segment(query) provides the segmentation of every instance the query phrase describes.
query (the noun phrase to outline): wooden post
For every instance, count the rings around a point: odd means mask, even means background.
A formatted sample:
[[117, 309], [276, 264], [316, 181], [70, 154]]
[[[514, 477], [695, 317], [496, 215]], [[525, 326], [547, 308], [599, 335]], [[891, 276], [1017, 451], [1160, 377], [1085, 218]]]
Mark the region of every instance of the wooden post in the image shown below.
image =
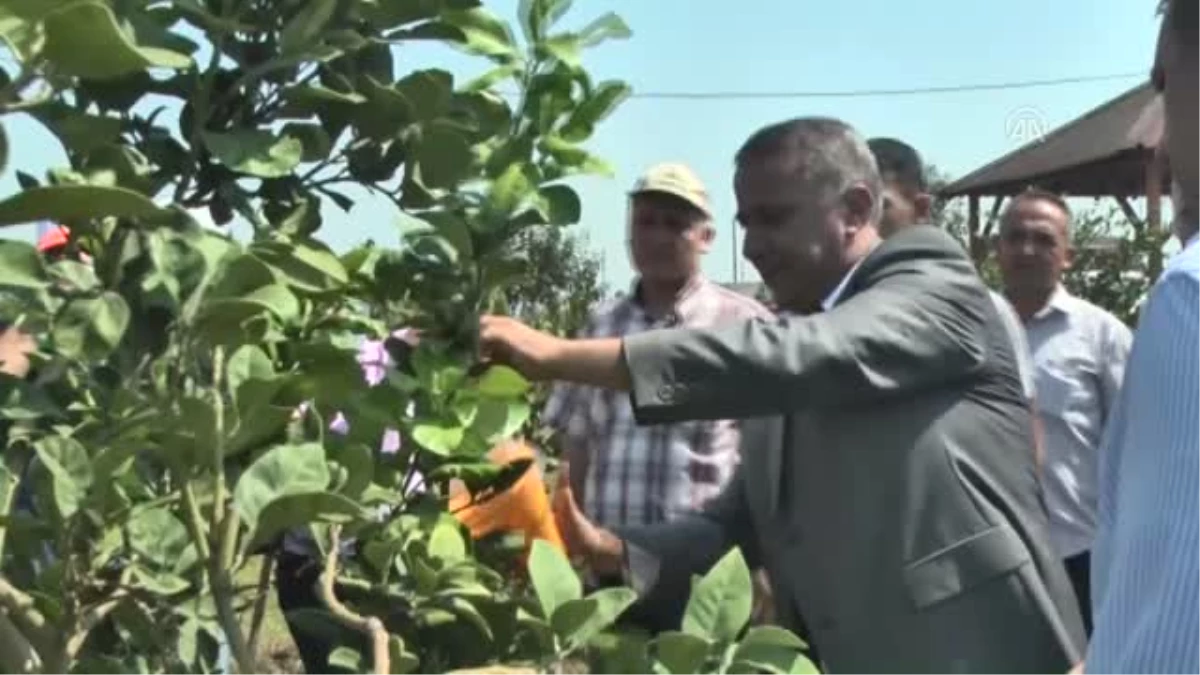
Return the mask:
[[1145, 182], [1147, 206], [1146, 226], [1152, 230], [1157, 230], [1162, 227], [1161, 202], [1163, 191], [1163, 169], [1164, 165], [1162, 155], [1157, 148], [1151, 154], [1146, 164]]
[[986, 243], [982, 236], [980, 218], [980, 197], [973, 194], [968, 196], [968, 226], [970, 251], [972, 258], [977, 265], [983, 260], [987, 250]]
[[1123, 213], [1135, 230], [1140, 231], [1144, 228], [1144, 222], [1139, 218], [1126, 197], [1121, 195], [1113, 195]]

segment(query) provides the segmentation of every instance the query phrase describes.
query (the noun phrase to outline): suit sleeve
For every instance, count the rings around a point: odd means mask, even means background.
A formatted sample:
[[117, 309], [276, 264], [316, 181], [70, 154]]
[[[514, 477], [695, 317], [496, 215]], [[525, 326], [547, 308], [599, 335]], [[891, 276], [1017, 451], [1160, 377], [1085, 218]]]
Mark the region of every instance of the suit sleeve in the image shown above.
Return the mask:
[[761, 565], [761, 557], [745, 497], [743, 474], [739, 468], [724, 491], [701, 511], [675, 520], [648, 526], [617, 528], [614, 532], [624, 540], [626, 554], [625, 583], [637, 592], [639, 599], [632, 611], [642, 623], [660, 630], [677, 630], [690, 593], [693, 575], [704, 575], [732, 546], [740, 547], [751, 570]]
[[713, 329], [660, 330], [626, 337], [622, 346], [632, 380], [631, 396], [635, 415], [641, 424], [669, 423], [687, 419], [743, 418], [781, 414], [804, 407], [857, 405], [931, 387], [968, 376], [983, 366], [989, 352], [986, 341], [989, 297], [968, 260], [948, 258], [899, 261], [882, 267], [856, 285], [861, 289], [827, 312], [811, 316], [758, 319]]

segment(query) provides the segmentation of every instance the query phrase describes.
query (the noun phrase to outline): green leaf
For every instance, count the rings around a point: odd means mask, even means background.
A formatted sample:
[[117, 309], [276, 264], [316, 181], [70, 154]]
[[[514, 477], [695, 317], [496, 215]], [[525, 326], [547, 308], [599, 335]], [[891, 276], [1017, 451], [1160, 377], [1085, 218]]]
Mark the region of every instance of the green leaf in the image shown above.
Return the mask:
[[239, 479], [234, 490], [234, 505], [239, 515], [252, 529], [257, 527], [260, 515], [266, 506], [280, 497], [287, 495], [324, 491], [328, 485], [330, 478], [324, 450], [321, 445], [312, 443], [293, 445], [281, 445], [270, 450], [256, 460]]
[[578, 173], [595, 174], [610, 177], [614, 175], [611, 166], [597, 157], [557, 136], [549, 136], [541, 140], [541, 149], [556, 161], [563, 170], [565, 175]]
[[489, 190], [488, 205], [493, 212], [506, 216], [517, 210], [534, 191], [535, 171], [529, 164], [522, 162], [514, 162], [493, 182]]
[[546, 39], [541, 45], [548, 53], [571, 69], [579, 69], [581, 65], [581, 57], [582, 45], [578, 37], [573, 34], [563, 34]]
[[575, 143], [584, 141], [591, 137], [597, 124], [606, 118], [625, 100], [631, 95], [632, 89], [627, 83], [620, 81], [607, 81], [598, 85], [587, 99], [575, 109], [559, 132], [563, 140]]
[[363, 507], [348, 497], [336, 493], [320, 491], [305, 491], [276, 497], [264, 506], [259, 513], [254, 530], [253, 540], [264, 544], [277, 534], [292, 528], [312, 523], [338, 523], [342, 524], [367, 519], [370, 515]]
[[[468, 260], [473, 256], [474, 248], [470, 228], [461, 216], [452, 212], [439, 211], [426, 214], [423, 214], [424, 222], [443, 239], [452, 246], [457, 253], [456, 259]], [[413, 237], [419, 237], [418, 233], [413, 233]]]
[[177, 594], [187, 589], [190, 585], [188, 581], [173, 573], [164, 571], [153, 571], [138, 567], [133, 567], [134, 586], [160, 596], [169, 596]]
[[791, 673], [795, 667], [802, 667], [804, 663], [797, 663], [798, 659], [808, 660], [800, 653], [807, 646], [801, 639], [786, 629], [773, 626], [757, 626], [750, 628], [734, 652], [733, 660], [751, 665], [757, 670], [779, 673]]
[[86, 185], [58, 185], [28, 189], [0, 202], [0, 226], [24, 224], [37, 221], [68, 222], [85, 219], [108, 217], [142, 217], [161, 216], [164, 212], [151, 201], [141, 194], [124, 188]]
[[39, 289], [45, 287], [47, 280], [46, 272], [42, 257], [34, 246], [24, 242], [12, 240], [0, 240], [0, 270], [4, 270], [0, 277], [0, 287]]
[[100, 360], [106, 358], [120, 343], [128, 327], [131, 315], [128, 306], [120, 295], [110, 291], [106, 291], [96, 297], [71, 299], [66, 302], [55, 317], [51, 333], [56, 349], [66, 357], [90, 360]]
[[[40, 12], [35, 17], [18, 10], [11, 2], [0, 6], [0, 36], [18, 60], [22, 63], [29, 63], [39, 56], [45, 46], [45, 32], [40, 20], [44, 17]], [[44, 3], [43, 7], [48, 6], [52, 3]]]
[[265, 242], [251, 246], [251, 252], [266, 263], [292, 288], [302, 292], [319, 293], [338, 289], [348, 283], [348, 274], [338, 257], [322, 244], [315, 241], [301, 241], [290, 244], [275, 242]]
[[153, 67], [185, 70], [193, 66], [192, 58], [170, 50], [153, 47], [140, 47], [132, 43], [117, 21], [111, 8], [99, 0], [88, 0], [73, 3], [47, 17], [45, 21], [46, 42], [44, 53], [59, 75], [99, 79], [111, 78]]
[[[368, 75], [360, 78], [359, 89], [366, 98], [366, 102], [356, 107], [354, 114], [354, 123], [364, 136], [373, 141], [382, 141], [391, 139], [412, 122], [414, 116], [413, 105], [405, 96], [394, 88], [381, 83]], [[377, 153], [380, 148], [373, 148]]]
[[565, 226], [577, 224], [580, 220], [582, 205], [578, 195], [570, 186], [557, 184], [544, 187], [539, 190], [539, 195], [545, 205], [548, 225]]
[[461, 31], [464, 37], [463, 47], [469, 52], [501, 60], [509, 60], [516, 57], [516, 50], [513, 37], [507, 23], [488, 10], [481, 8], [471, 10], [443, 12], [442, 17], [445, 22]]
[[72, 517], [77, 511], [93, 481], [93, 474], [90, 459], [84, 446], [72, 438], [60, 436], [47, 436], [33, 445], [39, 460], [51, 476], [54, 502], [61, 517], [65, 519]]
[[50, 130], [68, 151], [87, 153], [101, 146], [119, 141], [122, 126], [119, 118], [82, 113], [60, 102], [55, 101], [32, 109], [29, 113]]
[[518, 14], [526, 40], [531, 43], [535, 43], [541, 40], [549, 29], [568, 11], [573, 4], [572, 0], [520, 0]]
[[[550, 623], [559, 637], [574, 647], [583, 647], [594, 637], [611, 626], [617, 619], [637, 598], [636, 593], [629, 588], [608, 588], [597, 591], [581, 601], [577, 600], [565, 603], [555, 611]], [[586, 611], [582, 609], [577, 610], [568, 608], [581, 607], [581, 603], [586, 605]]]
[[307, 0], [284, 26], [280, 35], [279, 47], [282, 54], [290, 54], [302, 52], [311, 47], [313, 43], [328, 24], [337, 7], [337, 0]]
[[61, 412], [47, 393], [44, 387], [40, 387], [22, 378], [17, 378], [6, 373], [0, 373], [0, 419], [9, 420], [34, 420], [50, 416], [60, 416]]
[[156, 565], [166, 568], [172, 568], [181, 557], [190, 543], [190, 537], [183, 523], [166, 508], [159, 507], [142, 510], [134, 514], [129, 523], [129, 540], [133, 550]]
[[456, 185], [469, 174], [473, 157], [469, 143], [459, 129], [446, 124], [437, 122], [424, 129], [417, 159], [420, 170], [420, 180], [426, 188], [450, 188]]
[[321, 125], [309, 123], [289, 123], [284, 126], [282, 132], [283, 136], [297, 139], [301, 142], [302, 150], [301, 160], [305, 162], [314, 162], [326, 159], [331, 151], [332, 147], [330, 136]]
[[300, 163], [303, 153], [303, 145], [300, 139], [288, 136], [277, 137], [270, 132], [256, 129], [244, 129], [228, 132], [203, 132], [204, 143], [217, 159], [233, 171], [261, 178], [275, 178], [288, 175]]
[[449, 72], [438, 69], [427, 69], [413, 72], [396, 82], [395, 88], [411, 105], [416, 121], [430, 121], [445, 116], [449, 109], [453, 87], [453, 77]]
[[684, 632], [709, 639], [728, 642], [734, 640], [749, 620], [752, 609], [752, 581], [750, 572], [739, 549], [735, 547], [722, 557], [705, 576], [694, 584], [683, 619], [682, 628]]
[[459, 522], [452, 517], [438, 519], [438, 523], [434, 527], [429, 539], [428, 550], [430, 556], [440, 559], [445, 563], [450, 563], [463, 559], [466, 555], [466, 545], [462, 535]]
[[532, 385], [520, 373], [508, 366], [497, 365], [489, 368], [479, 379], [478, 390], [483, 395], [497, 398], [506, 399], [522, 396], [530, 390]]
[[491, 88], [502, 81], [518, 76], [522, 71], [522, 64], [518, 62], [500, 65], [492, 69], [480, 76], [468, 82], [462, 89], [467, 92], [480, 92]]
[[333, 449], [331, 458], [346, 469], [347, 475], [346, 483], [339, 488], [338, 492], [354, 499], [359, 499], [370, 486], [374, 477], [375, 461], [373, 452], [367, 445], [360, 443], [346, 443]]
[[281, 96], [285, 101], [301, 110], [313, 113], [321, 111], [324, 107], [331, 104], [352, 107], [367, 101], [366, 97], [356, 92], [341, 92], [316, 84], [304, 84], [296, 86], [288, 87], [281, 91]]
[[527, 401], [484, 398], [478, 404], [476, 414], [471, 427], [472, 431], [485, 441], [485, 445], [489, 446], [509, 438], [519, 431], [532, 414], [531, 406]]
[[343, 646], [339, 646], [332, 651], [328, 658], [328, 665], [353, 673], [363, 672], [362, 657], [359, 650], [349, 647]]
[[549, 621], [558, 608], [568, 601], [577, 600], [582, 597], [582, 585], [576, 573], [564, 555], [556, 548], [544, 540], [538, 539], [533, 542], [528, 564], [528, 571], [544, 616]]
[[453, 479], [461, 480], [468, 491], [473, 494], [486, 489], [503, 490], [515, 483], [530, 467], [532, 460], [526, 459], [502, 465], [489, 462], [444, 464], [428, 474], [430, 481], [447, 481]]
[[434, 424], [417, 424], [414, 428], [412, 434], [413, 440], [427, 450], [437, 455], [446, 456], [453, 454], [463, 442], [464, 429], [460, 426], [446, 426]]
[[586, 26], [579, 34], [580, 42], [583, 47], [595, 46], [608, 39], [626, 39], [632, 36], [632, 32], [627, 25], [616, 13], [608, 12]]
[[391, 671], [391, 675], [405, 675], [414, 671], [420, 664], [420, 660], [414, 655], [405, 651], [405, 646], [403, 641], [399, 636], [393, 635], [389, 635], [389, 651]]
[[226, 368], [226, 380], [227, 390], [233, 398], [238, 409], [244, 409], [251, 401], [239, 400], [239, 393], [243, 394], [242, 385], [251, 380], [269, 380], [273, 378], [275, 373], [271, 360], [261, 348], [255, 345], [244, 345], [236, 350], [228, 360]]
[[660, 634], [654, 641], [654, 646], [656, 659], [669, 673], [678, 674], [701, 673], [708, 655], [709, 644], [705, 639], [690, 634], [673, 631], [667, 631]]

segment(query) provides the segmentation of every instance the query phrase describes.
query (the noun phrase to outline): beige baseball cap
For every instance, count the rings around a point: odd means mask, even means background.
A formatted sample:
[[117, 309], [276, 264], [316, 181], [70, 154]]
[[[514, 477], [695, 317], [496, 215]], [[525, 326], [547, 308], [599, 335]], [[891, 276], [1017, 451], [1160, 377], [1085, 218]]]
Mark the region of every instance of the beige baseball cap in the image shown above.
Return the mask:
[[687, 165], [676, 162], [663, 162], [650, 167], [636, 182], [630, 192], [630, 196], [647, 193], [663, 193], [675, 196], [694, 206], [707, 216], [712, 217], [711, 207], [707, 190], [701, 180]]

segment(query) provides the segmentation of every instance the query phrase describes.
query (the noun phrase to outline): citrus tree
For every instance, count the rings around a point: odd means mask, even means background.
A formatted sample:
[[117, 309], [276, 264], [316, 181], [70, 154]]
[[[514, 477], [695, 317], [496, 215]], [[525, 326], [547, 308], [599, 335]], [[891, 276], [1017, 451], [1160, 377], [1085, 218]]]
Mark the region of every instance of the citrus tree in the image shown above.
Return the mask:
[[[23, 241], [0, 242], [5, 318], [40, 341], [31, 376], [0, 381], [6, 432], [0, 490], [5, 667], [23, 670], [211, 671], [219, 642], [229, 644], [238, 670], [254, 670], [252, 638], [239, 625], [232, 577], [290, 528], [307, 528], [328, 555], [322, 580], [331, 629], [363, 634], [374, 644], [367, 667], [385, 671], [479, 663], [507, 657], [518, 641], [482, 618], [479, 604], [493, 600], [516, 612], [521, 590], [474, 561], [462, 529], [444, 507], [452, 478], [481, 493], [519, 469], [486, 463], [485, 451], [520, 427], [530, 413], [524, 381], [508, 370], [472, 373], [474, 317], [503, 309], [504, 287], [527, 270], [509, 242], [527, 227], [571, 225], [581, 216], [578, 196], [562, 179], [608, 168], [581, 145], [629, 91], [622, 81], [594, 82], [581, 65], [582, 50], [629, 33], [612, 13], [572, 31], [558, 28], [567, 1], [523, 2], [521, 39], [491, 12], [467, 0], [174, 0], [6, 0], [0, 3], [0, 32], [16, 64], [0, 81], [0, 111], [34, 116], [60, 140], [71, 163], [40, 178], [18, 173], [23, 190], [0, 201], [0, 225], [52, 220], [72, 228], [72, 248], [88, 252], [90, 265], [72, 256], [52, 263]], [[318, 239], [323, 208], [350, 208], [343, 186], [363, 186], [422, 224], [396, 249], [364, 247], [339, 255]], [[394, 48], [413, 40], [445, 40], [490, 64], [480, 79], [462, 83], [438, 68], [398, 72]], [[397, 367], [365, 379], [358, 359], [361, 338], [383, 339], [401, 325], [423, 331], [419, 347], [391, 343]], [[489, 635], [488, 649], [458, 655], [424, 636], [467, 626]], [[245, 246], [193, 222], [196, 209], [207, 209], [218, 225], [238, 216], [253, 225], [254, 239]], [[359, 555], [339, 558], [339, 542], [354, 538]], [[389, 429], [402, 440], [389, 453], [378, 450]], [[349, 428], [340, 436], [327, 430], [338, 414]], [[519, 92], [515, 103], [497, 93], [501, 87]]]

